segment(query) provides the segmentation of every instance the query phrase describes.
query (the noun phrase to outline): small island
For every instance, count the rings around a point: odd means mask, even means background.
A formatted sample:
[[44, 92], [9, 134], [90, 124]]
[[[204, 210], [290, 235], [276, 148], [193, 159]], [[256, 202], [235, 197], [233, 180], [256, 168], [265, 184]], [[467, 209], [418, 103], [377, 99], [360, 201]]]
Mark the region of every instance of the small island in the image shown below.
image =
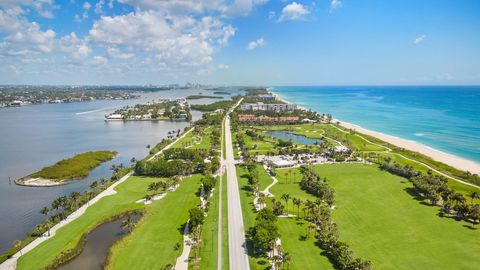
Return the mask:
[[71, 158], [62, 160], [51, 166], [45, 167], [39, 171], [19, 179], [15, 180], [15, 184], [26, 186], [36, 186], [41, 187], [61, 185], [65, 184], [68, 180], [81, 179], [87, 177], [90, 171], [98, 166], [102, 163], [111, 160], [117, 155], [117, 151], [92, 151], [90, 152], [86, 152], [76, 155]]
[[126, 106], [110, 114], [105, 116], [106, 121], [118, 120], [129, 121], [147, 121], [170, 120], [191, 120], [190, 106], [185, 99], [178, 99], [174, 100], [166, 99], [161, 99], [157, 102], [151, 102], [144, 104], [138, 104], [134, 106]]
[[232, 95], [228, 92], [224, 91], [216, 91], [214, 92], [213, 93], [213, 94], [220, 95]]

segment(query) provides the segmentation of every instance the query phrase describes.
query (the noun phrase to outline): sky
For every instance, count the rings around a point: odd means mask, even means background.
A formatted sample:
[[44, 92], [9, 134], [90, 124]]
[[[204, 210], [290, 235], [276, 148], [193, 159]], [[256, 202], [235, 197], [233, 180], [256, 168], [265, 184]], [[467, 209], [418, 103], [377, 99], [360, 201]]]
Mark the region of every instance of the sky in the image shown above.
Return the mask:
[[361, 0], [319, 0], [313, 1], [263, 0], [0, 0], [0, 84], [52, 84], [159, 85], [190, 82], [220, 85], [420, 85], [480, 84], [480, 1], [454, 0]]

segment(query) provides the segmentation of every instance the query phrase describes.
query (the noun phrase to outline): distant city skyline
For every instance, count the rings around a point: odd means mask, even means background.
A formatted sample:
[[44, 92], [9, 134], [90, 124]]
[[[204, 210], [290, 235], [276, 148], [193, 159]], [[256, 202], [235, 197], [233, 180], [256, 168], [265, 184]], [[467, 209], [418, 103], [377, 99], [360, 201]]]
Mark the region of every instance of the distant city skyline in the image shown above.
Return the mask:
[[480, 84], [480, 2], [439, 0], [413, 1], [363, 1], [341, 0], [304, 1], [256, 0], [178, 0], [164, 1], [142, 0], [56, 0], [2, 0], [0, 6], [0, 84], [129, 85], [161, 85], [190, 82], [219, 85], [421, 85]]

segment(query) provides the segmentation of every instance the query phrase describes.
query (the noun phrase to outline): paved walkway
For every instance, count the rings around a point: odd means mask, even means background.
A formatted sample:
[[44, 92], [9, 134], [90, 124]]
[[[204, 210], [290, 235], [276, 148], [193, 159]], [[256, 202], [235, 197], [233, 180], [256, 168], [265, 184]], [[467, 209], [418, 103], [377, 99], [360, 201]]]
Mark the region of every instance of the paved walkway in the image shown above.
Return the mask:
[[[15, 270], [18, 258], [19, 258], [45, 241], [55, 236], [56, 231], [61, 228], [78, 218], [91, 206], [97, 202], [104, 197], [116, 194], [115, 188], [126, 180], [133, 174], [133, 170], [126, 175], [119, 180], [114, 183], [95, 197], [88, 202], [72, 213], [64, 220], [58, 223], [50, 229], [50, 235], [39, 237], [34, 240], [26, 246], [16, 253], [9, 259], [4, 262], [0, 265], [0, 270]], [[148, 162], [160, 154], [165, 150], [171, 148], [175, 143], [186, 135], [193, 130], [193, 127], [180, 137], [165, 147], [157, 153], [147, 160]]]
[[190, 237], [189, 236], [189, 227], [188, 223], [187, 223], [184, 230], [183, 237], [184, 244], [183, 246], [183, 250], [182, 254], [178, 257], [175, 266], [174, 270], [188, 270], [189, 256], [192, 246], [192, 241]]

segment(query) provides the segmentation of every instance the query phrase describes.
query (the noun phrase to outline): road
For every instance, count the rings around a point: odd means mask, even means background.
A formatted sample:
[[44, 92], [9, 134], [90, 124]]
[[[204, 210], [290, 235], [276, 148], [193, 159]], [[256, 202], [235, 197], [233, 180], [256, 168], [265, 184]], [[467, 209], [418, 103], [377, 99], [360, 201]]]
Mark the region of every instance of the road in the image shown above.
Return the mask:
[[229, 252], [229, 260], [230, 270], [248, 270], [250, 269], [246, 244], [245, 231], [244, 231], [242, 211], [237, 177], [234, 159], [229, 116], [227, 115], [225, 122], [226, 155], [225, 160], [225, 164], [227, 175], [228, 218]]

